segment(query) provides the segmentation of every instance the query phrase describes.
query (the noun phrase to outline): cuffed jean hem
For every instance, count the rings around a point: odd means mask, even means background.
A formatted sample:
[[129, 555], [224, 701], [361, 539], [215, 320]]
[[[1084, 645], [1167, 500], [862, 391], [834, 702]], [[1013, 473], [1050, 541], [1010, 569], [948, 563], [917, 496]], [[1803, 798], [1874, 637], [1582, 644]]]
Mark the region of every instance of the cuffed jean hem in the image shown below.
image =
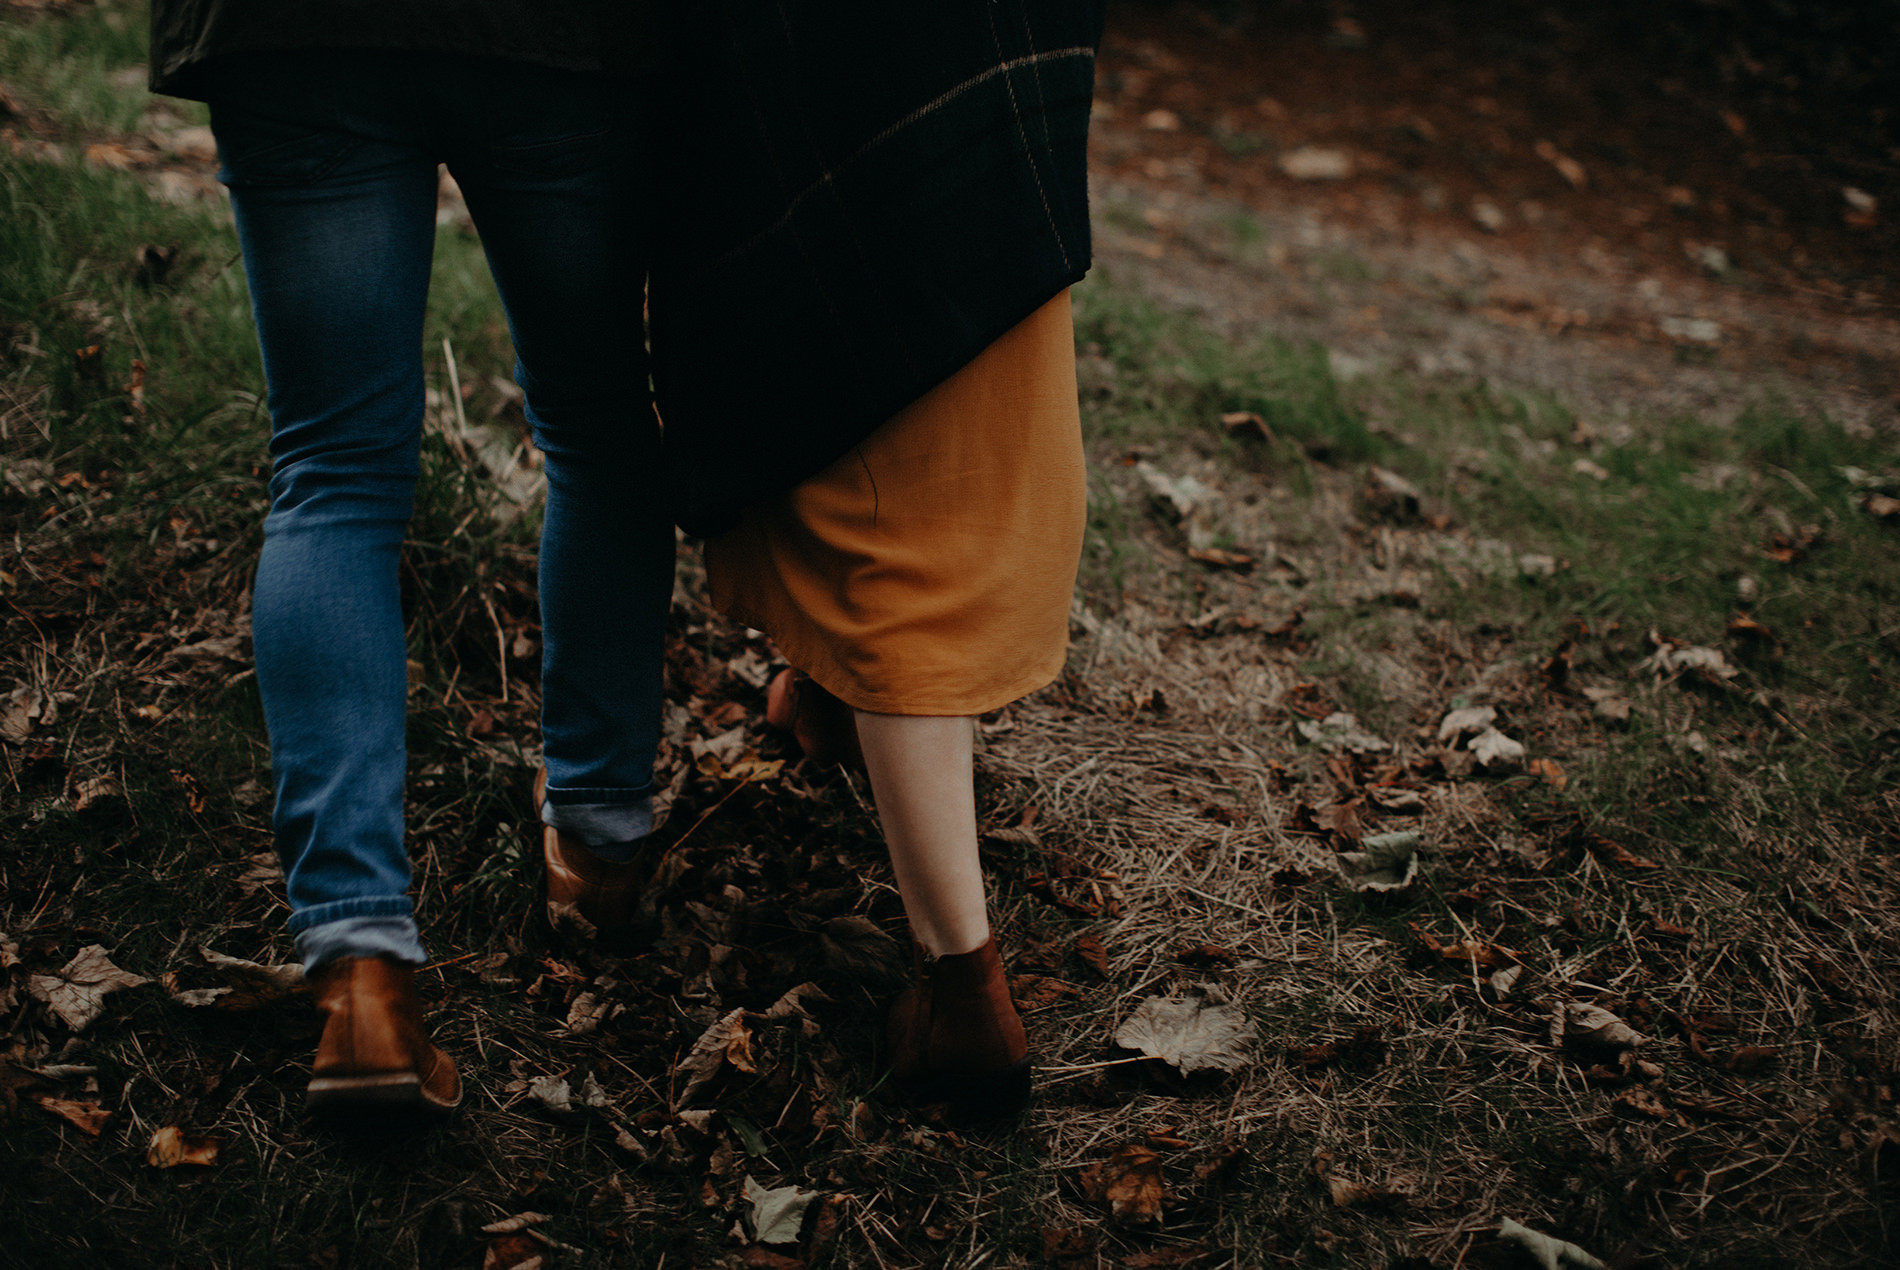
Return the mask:
[[[613, 795], [620, 791], [594, 790], [548, 790], [540, 812], [544, 824], [591, 847], [632, 842], [650, 835], [654, 826], [652, 796], [647, 791], [631, 796], [631, 800], [594, 801], [604, 794]], [[582, 802], [554, 802], [557, 793], [565, 798], [579, 796], [591, 800]]]
[[428, 960], [413, 916], [404, 915], [352, 916], [311, 926], [296, 934], [295, 944], [307, 974], [337, 958], [386, 955], [405, 963], [421, 966]]

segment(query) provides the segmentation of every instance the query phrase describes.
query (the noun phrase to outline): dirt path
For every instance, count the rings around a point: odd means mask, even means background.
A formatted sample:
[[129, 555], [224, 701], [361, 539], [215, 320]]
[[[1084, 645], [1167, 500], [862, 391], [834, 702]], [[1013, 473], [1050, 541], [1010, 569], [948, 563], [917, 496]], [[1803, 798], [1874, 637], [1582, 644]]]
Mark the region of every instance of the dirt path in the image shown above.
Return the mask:
[[1583, 413], [1605, 419], [1695, 413], [1720, 421], [1765, 396], [1860, 427], [1894, 428], [1900, 388], [1890, 205], [1838, 175], [1857, 171], [1851, 158], [1805, 160], [1800, 181], [1764, 182], [1758, 133], [1786, 133], [1793, 124], [1761, 112], [1753, 125], [1728, 104], [1747, 95], [1661, 77], [1635, 61], [1600, 56], [1610, 20], [1599, 13], [1587, 26], [1544, 15], [1529, 32], [1455, 28], [1433, 20], [1432, 6], [1359, 20], [1315, 14], [1271, 27], [1263, 14], [1226, 24], [1199, 8], [1128, 5], [1113, 12], [1100, 68], [1093, 156], [1101, 265], [1169, 307], [1196, 312], [1232, 332], [1259, 327], [1324, 344], [1345, 376], [1386, 368], [1471, 376], [1553, 394]]

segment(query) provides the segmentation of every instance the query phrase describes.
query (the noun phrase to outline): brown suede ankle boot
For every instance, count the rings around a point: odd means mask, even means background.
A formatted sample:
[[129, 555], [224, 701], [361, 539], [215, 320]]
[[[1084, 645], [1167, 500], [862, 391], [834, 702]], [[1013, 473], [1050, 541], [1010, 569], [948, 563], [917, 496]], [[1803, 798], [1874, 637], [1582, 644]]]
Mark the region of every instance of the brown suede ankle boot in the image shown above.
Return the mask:
[[766, 716], [769, 725], [792, 734], [807, 758], [820, 765], [839, 764], [857, 772], [866, 770], [852, 708], [799, 670], [787, 669], [774, 678], [768, 689]]
[[306, 1098], [309, 1111], [327, 1115], [362, 1115], [412, 1112], [441, 1117], [455, 1110], [462, 1098], [461, 1083], [452, 1060], [425, 1037], [412, 967], [385, 956], [341, 958], [325, 963], [310, 975], [309, 985], [325, 1021]]
[[1010, 996], [1006, 977], [993, 937], [969, 953], [933, 958], [916, 949], [916, 985], [900, 995], [891, 1009], [888, 1032], [895, 1081], [901, 1093], [915, 1103], [949, 1103], [954, 1114], [969, 1118], [991, 1118], [1016, 1114], [1027, 1101], [1031, 1074], [1025, 1032]]
[[[542, 823], [542, 844], [546, 878], [546, 905], [549, 923], [557, 932], [616, 937], [629, 934], [641, 920], [649, 871], [646, 860], [640, 857], [622, 863], [602, 859], [581, 842]], [[533, 794], [537, 824], [545, 793], [546, 769], [537, 774]], [[582, 918], [589, 929], [579, 929], [574, 917]]]

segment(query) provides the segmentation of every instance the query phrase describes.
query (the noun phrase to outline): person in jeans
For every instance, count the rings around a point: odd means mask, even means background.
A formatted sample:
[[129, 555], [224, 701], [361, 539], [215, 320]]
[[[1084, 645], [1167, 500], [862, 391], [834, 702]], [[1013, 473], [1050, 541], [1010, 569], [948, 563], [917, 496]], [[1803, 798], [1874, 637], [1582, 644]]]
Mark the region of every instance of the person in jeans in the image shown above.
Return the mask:
[[426, 958], [413, 912], [403, 820], [407, 662], [397, 565], [413, 501], [424, 412], [423, 328], [441, 163], [459, 182], [507, 311], [528, 418], [548, 477], [539, 574], [543, 638], [544, 817], [574, 853], [612, 863], [650, 831], [652, 770], [661, 706], [662, 641], [672, 582], [674, 537], [663, 489], [659, 429], [645, 393], [640, 282], [646, 270], [642, 185], [647, 169], [638, 86], [601, 63], [604, 48], [627, 46], [615, 5], [577, 3], [550, 17], [524, 0], [364, 7], [311, 1], [228, 6], [205, 0], [156, 0], [153, 10], [153, 88], [207, 100], [238, 229], [269, 389], [272, 477], [253, 602], [253, 641], [275, 780], [274, 828], [298, 951], [326, 1021], [308, 1093], [313, 1111], [453, 1110], [462, 1094], [454, 1063], [424, 1036], [413, 972]]

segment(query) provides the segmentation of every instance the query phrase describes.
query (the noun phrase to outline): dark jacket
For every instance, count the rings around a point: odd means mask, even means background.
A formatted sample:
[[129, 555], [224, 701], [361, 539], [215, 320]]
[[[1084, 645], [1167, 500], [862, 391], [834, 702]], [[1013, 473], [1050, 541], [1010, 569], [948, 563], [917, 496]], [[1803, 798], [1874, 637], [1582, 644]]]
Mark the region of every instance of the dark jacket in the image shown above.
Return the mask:
[[338, 0], [151, 0], [150, 86], [153, 92], [196, 98], [204, 93], [202, 71], [213, 58], [257, 52], [330, 48], [381, 49], [498, 56], [572, 70], [631, 70], [649, 43], [645, 30], [649, 0]]
[[[649, 296], [653, 369], [679, 524], [702, 537], [731, 526], [744, 507], [815, 474], [1087, 271], [1090, 259], [1085, 150], [1102, 0], [960, 0], [923, 4], [882, 0], [673, 0], [655, 7], [645, 45], [652, 62], [654, 247]], [[205, 56], [266, 46], [260, 10], [279, 15], [306, 47], [333, 46], [292, 13], [320, 10], [334, 32], [339, 11], [360, 9], [379, 47], [441, 47], [445, 6], [498, 33], [529, 10], [581, 22], [590, 5], [490, 0], [154, 0], [154, 85], [171, 92]], [[554, 64], [574, 50], [551, 24], [534, 40], [448, 51], [525, 51]], [[631, 0], [599, 0], [624, 18]]]
[[680, 7], [679, 28], [662, 29], [659, 223], [649, 291], [654, 380], [665, 431], [680, 525], [702, 536], [729, 527], [744, 506], [816, 473], [1086, 271], [1090, 262], [1085, 145], [1103, 7], [1089, 0], [978, 0], [925, 4], [867, 0], [724, 0]]

